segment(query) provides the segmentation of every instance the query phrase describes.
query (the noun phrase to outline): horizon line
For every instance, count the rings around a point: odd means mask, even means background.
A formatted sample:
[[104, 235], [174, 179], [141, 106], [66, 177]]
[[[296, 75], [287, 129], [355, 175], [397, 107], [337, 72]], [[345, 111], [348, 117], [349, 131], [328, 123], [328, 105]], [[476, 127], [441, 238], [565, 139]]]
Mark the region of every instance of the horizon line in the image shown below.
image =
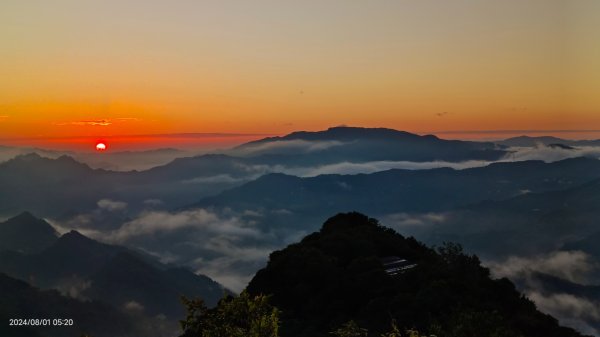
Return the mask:
[[87, 138], [103, 138], [107, 139], [114, 138], [132, 137], [141, 138], [157, 138], [161, 137], [170, 138], [199, 138], [222, 137], [228, 138], [243, 137], [265, 137], [279, 135], [274, 133], [222, 133], [215, 132], [211, 133], [169, 133], [147, 134], [130, 134], [108, 135], [86, 135], [64, 136], [41, 136], [19, 137], [8, 137], [0, 138], [0, 141], [5, 140], [46, 140], [50, 139], [55, 140], [63, 140]]
[[[16, 141], [39, 140], [71, 140], [85, 138], [98, 138], [105, 139], [131, 137], [140, 138], [171, 138], [175, 139], [180, 138], [182, 139], [187, 138], [198, 139], [216, 137], [230, 138], [243, 137], [266, 137], [286, 135], [291, 133], [305, 130], [296, 130], [284, 133], [235, 133], [219, 132], [175, 133], [139, 134], [101, 135], [52, 136], [9, 137], [1, 137], [0, 141]], [[600, 133], [600, 129], [510, 129], [488, 130], [448, 130], [426, 131], [409, 131], [400, 129], [390, 128], [394, 130], [409, 132], [417, 134], [491, 134], [520, 134], [524, 135], [529, 134], [560, 133]], [[369, 128], [371, 127], [349, 126], [343, 126], [351, 128]], [[311, 132], [327, 131], [326, 129], [315, 131], [306, 131]]]

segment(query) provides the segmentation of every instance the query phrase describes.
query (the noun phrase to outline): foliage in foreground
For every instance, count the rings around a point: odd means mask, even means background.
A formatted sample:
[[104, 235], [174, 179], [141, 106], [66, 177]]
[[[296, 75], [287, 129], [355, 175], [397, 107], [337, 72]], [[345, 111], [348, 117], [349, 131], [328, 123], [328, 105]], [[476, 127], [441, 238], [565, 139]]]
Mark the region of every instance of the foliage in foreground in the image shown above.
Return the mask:
[[251, 296], [246, 292], [242, 292], [238, 297], [229, 296], [221, 300], [215, 308], [209, 309], [201, 299], [188, 299], [183, 296], [182, 300], [187, 310], [186, 319], [180, 322], [184, 337], [278, 337], [279, 323], [279, 313], [278, 309], [269, 304], [268, 296], [261, 295]]

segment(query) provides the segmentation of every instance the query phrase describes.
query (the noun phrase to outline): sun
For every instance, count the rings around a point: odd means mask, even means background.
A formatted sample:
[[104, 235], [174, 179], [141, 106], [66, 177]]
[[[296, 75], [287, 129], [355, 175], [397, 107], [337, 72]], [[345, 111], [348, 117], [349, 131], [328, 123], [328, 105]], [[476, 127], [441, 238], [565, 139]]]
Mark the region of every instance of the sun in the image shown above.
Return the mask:
[[102, 152], [100, 151], [105, 151], [107, 149], [107, 145], [103, 142], [100, 142], [96, 144], [96, 150]]

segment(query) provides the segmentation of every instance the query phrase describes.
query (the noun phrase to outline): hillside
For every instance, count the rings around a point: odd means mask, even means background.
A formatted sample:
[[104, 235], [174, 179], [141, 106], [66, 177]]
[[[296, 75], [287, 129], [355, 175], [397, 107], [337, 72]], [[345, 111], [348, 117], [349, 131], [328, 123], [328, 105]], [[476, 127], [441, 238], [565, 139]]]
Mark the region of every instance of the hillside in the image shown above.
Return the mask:
[[[0, 318], [3, 322], [0, 326], [0, 335], [14, 337], [40, 337], [44, 336], [61, 337], [79, 336], [88, 333], [97, 337], [108, 337], [132, 335], [145, 333], [142, 322], [137, 323], [125, 314], [104, 303], [95, 301], [82, 301], [62, 296], [56, 291], [42, 291], [29, 285], [24, 282], [0, 273], [0, 288], [2, 295], [0, 299]], [[47, 318], [52, 320], [56, 318], [73, 320], [73, 326], [45, 326], [41, 327], [25, 326], [8, 326], [9, 319], [16, 318]]]
[[[436, 251], [411, 238], [406, 238], [390, 229], [382, 226], [376, 220], [357, 213], [348, 213], [336, 215], [325, 222], [319, 232], [314, 233], [280, 251], [272, 252], [267, 266], [256, 274], [246, 290], [253, 294], [272, 294], [272, 303], [283, 311], [281, 336], [326, 336], [342, 323], [353, 320], [376, 336], [388, 329], [393, 318], [401, 328], [416, 328], [421, 331], [449, 337], [482, 336], [568, 337], [582, 336], [572, 329], [560, 327], [555, 319], [538, 311], [533, 303], [520, 295], [508, 279], [492, 280], [489, 271], [481, 266], [477, 257], [465, 255], [457, 245], [446, 245]], [[395, 275], [388, 274], [382, 265], [383, 258], [399, 257], [417, 265]]]

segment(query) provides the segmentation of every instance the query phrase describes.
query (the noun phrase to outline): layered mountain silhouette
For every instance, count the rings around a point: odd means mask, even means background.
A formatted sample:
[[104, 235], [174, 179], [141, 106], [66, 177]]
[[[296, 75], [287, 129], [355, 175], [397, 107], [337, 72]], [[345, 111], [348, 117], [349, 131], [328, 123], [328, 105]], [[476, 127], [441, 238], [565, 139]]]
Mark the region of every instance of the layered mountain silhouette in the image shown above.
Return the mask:
[[[0, 213], [8, 216], [24, 209], [28, 209], [45, 216], [66, 218], [82, 212], [89, 212], [98, 208], [98, 201], [105, 198], [124, 201], [132, 211], [139, 211], [148, 206], [144, 202], [148, 200], [156, 200], [166, 207], [173, 207], [188, 203], [200, 196], [213, 194], [221, 191], [225, 188], [241, 184], [249, 173], [231, 157], [212, 155], [176, 160], [168, 165], [141, 172], [117, 172], [91, 168], [67, 156], [52, 159], [41, 157], [36, 153], [20, 156], [0, 164]], [[231, 177], [231, 179], [211, 181], [211, 178], [221, 176]]]
[[600, 236], [596, 220], [600, 215], [600, 179], [595, 180], [560, 190], [534, 192], [530, 191], [521, 195], [501, 200], [489, 200], [476, 203], [449, 213], [445, 228], [431, 228], [441, 240], [454, 239], [464, 243], [468, 247], [487, 257], [495, 257], [524, 254], [526, 255], [551, 251], [556, 249], [573, 250], [580, 250], [600, 258], [600, 250], [594, 240]]
[[[166, 164], [143, 171], [122, 172], [91, 168], [67, 155], [63, 155], [55, 159], [44, 158], [35, 153], [19, 156], [0, 164], [0, 214], [8, 216], [24, 209], [46, 216], [68, 218], [80, 213], [94, 210], [98, 201], [106, 198], [125, 201], [133, 213], [147, 208], [147, 200], [157, 201], [167, 209], [191, 203], [201, 197], [212, 195], [254, 179], [266, 173], [285, 168], [311, 167], [343, 162], [358, 163], [373, 161], [434, 161], [497, 160], [508, 153], [498, 144], [440, 139], [434, 136], [421, 136], [405, 132], [388, 129], [338, 127], [319, 132], [296, 132], [284, 137], [270, 138], [245, 144], [224, 154], [215, 154], [178, 158]], [[144, 158], [153, 154], [143, 153]], [[167, 155], [173, 155], [173, 151], [167, 151]]]
[[52, 150], [40, 148], [28, 147], [4, 146], [0, 145], [0, 163], [20, 155], [26, 155], [31, 153], [35, 153], [44, 157], [56, 159], [62, 156], [69, 156], [94, 168], [100, 168], [110, 170], [122, 171], [141, 170], [147, 169], [167, 163], [178, 157], [183, 157], [190, 154], [188, 152], [172, 148], [162, 148], [138, 151], [111, 151], [100, 154], [93, 152], [83, 152]]
[[63, 156], [56, 159], [48, 159], [35, 154], [21, 155], [0, 165], [0, 212], [6, 215], [28, 208], [36, 213], [54, 215], [70, 211], [75, 212], [85, 209], [94, 209], [99, 195], [104, 195], [110, 187], [126, 179], [125, 175], [102, 170], [93, 170], [86, 165], [82, 164], [67, 156]]
[[[473, 160], [491, 161], [503, 158], [510, 153], [504, 146], [488, 142], [471, 142], [440, 139], [434, 136], [421, 136], [393, 129], [336, 127], [321, 132], [295, 132], [286, 136], [267, 138], [245, 144], [223, 154], [214, 154], [179, 158], [166, 164], [143, 171], [118, 172], [101, 169], [94, 169], [67, 156], [50, 159], [34, 154], [23, 155], [0, 164], [0, 214], [8, 216], [27, 209], [44, 216], [65, 219], [97, 210], [99, 200], [106, 199], [123, 201], [128, 205], [123, 217], [111, 221], [123, 221], [127, 218], [125, 213], [134, 214], [151, 206], [172, 209], [241, 185], [271, 172], [283, 172], [301, 168], [310, 169], [332, 164], [406, 161], [411, 162], [439, 161], [458, 162]], [[509, 170], [507, 175], [528, 167], [516, 165], [496, 168]], [[552, 139], [553, 144], [561, 139]]]
[[286, 209], [292, 212], [323, 214], [339, 211], [354, 210], [376, 214], [385, 214], [399, 212], [414, 212], [445, 211], [486, 200], [503, 200], [525, 193], [558, 190], [574, 187], [600, 177], [600, 160], [588, 158], [576, 158], [550, 163], [539, 161], [530, 161], [510, 163], [495, 163], [485, 167], [460, 170], [447, 168], [424, 170], [402, 170], [396, 169], [370, 174], [348, 175], [325, 175], [307, 178], [302, 178], [281, 174], [270, 174], [236, 188], [224, 192], [216, 196], [206, 198], [189, 207], [230, 207], [238, 209]]
[[[456, 245], [444, 245], [436, 251], [411, 238], [406, 238], [390, 229], [382, 226], [376, 220], [358, 213], [344, 213], [328, 219], [319, 231], [280, 251], [272, 252], [267, 266], [256, 274], [246, 289], [253, 294], [272, 294], [272, 302], [282, 310], [283, 318], [281, 336], [325, 336], [345, 322], [352, 320], [375, 335], [389, 330], [392, 320], [402, 329], [416, 328], [421, 331], [442, 336], [493, 336], [564, 337], [581, 335], [572, 329], [560, 327], [555, 319], [536, 310], [535, 305], [516, 291], [514, 285], [507, 279], [491, 280], [488, 269], [482, 267], [476, 256], [467, 255]], [[391, 257], [406, 259], [416, 266], [395, 274], [386, 272], [383, 262]]]
[[[159, 315], [169, 320], [179, 319], [184, 312], [178, 299], [183, 295], [203, 298], [208, 305], [213, 305], [229, 291], [206, 276], [194, 274], [187, 269], [162, 264], [149, 255], [120, 246], [104, 244], [91, 239], [75, 231], [71, 231], [58, 238], [46, 248], [36, 252], [22, 253], [23, 249], [5, 250], [0, 252], [0, 272], [25, 281], [35, 286], [47, 289], [59, 289], [63, 294], [81, 299], [100, 300], [121, 309], [133, 306], [149, 316]], [[19, 220], [24, 227], [32, 227], [26, 223], [37, 223], [41, 221], [28, 214], [23, 214], [7, 221], [9, 224]], [[37, 232], [42, 233], [52, 229], [47, 223], [45, 228], [38, 228]], [[24, 236], [37, 234], [32, 231]]]
[[[12, 278], [0, 272], [0, 289], [3, 293], [0, 297], [0, 318], [4, 322], [0, 327], [0, 335], [15, 337], [39, 337], [46, 336], [67, 337], [88, 334], [100, 337], [125, 336], [146, 333], [145, 329], [126, 314], [105, 303], [94, 301], [81, 301], [63, 296], [55, 290], [42, 291], [29, 285], [23, 281]], [[45, 326], [9, 326], [9, 319], [30, 319], [73, 320], [73, 325], [67, 324], [60, 326], [55, 326], [51, 323]]]
[[[264, 263], [267, 251], [281, 247], [316, 229], [324, 219], [338, 212], [357, 211], [379, 217], [391, 226], [431, 244], [452, 241], [460, 242], [487, 262], [517, 256], [533, 256], [558, 250], [583, 252], [594, 258], [600, 257], [597, 204], [600, 200], [600, 159], [577, 158], [548, 163], [541, 161], [503, 162], [511, 159], [511, 147], [536, 147], [541, 145], [577, 154], [578, 147], [599, 145], [592, 141], [573, 141], [550, 137], [518, 137], [494, 143], [453, 141], [388, 129], [336, 127], [317, 132], [295, 132], [286, 136], [266, 138], [221, 153], [181, 158], [147, 170], [126, 172], [95, 169], [68, 156], [47, 153], [52, 159], [35, 154], [21, 155], [0, 164], [0, 217], [5, 218], [26, 210], [48, 219], [51, 223], [78, 230], [59, 236], [47, 222], [25, 212], [0, 224], [0, 272], [43, 289], [57, 289], [65, 297], [94, 301], [99, 299], [115, 310], [169, 324], [182, 317], [179, 295], [200, 296], [213, 305], [225, 291], [219, 284], [185, 269], [163, 264], [140, 250], [101, 243], [81, 234], [93, 229], [100, 237], [116, 232], [125, 224], [165, 219], [158, 233], [126, 237], [122, 243], [166, 255], [173, 254], [196, 268], [212, 270], [224, 260], [224, 280], [241, 275], [245, 280]], [[420, 162], [416, 167], [429, 167], [453, 162], [454, 167], [479, 166], [498, 159], [502, 161], [487, 166], [460, 170], [448, 168], [417, 170], [394, 169], [367, 174], [332, 174], [313, 176], [322, 172], [351, 172], [343, 165], [360, 165], [377, 168], [365, 172], [381, 170], [377, 163]], [[594, 283], [584, 284], [535, 274], [541, 289], [549, 289], [596, 303]], [[115, 156], [151, 161], [153, 155], [168, 157], [187, 154], [169, 149], [152, 153], [121, 153]], [[208, 227], [196, 226], [198, 211], [214, 219]], [[197, 245], [189, 244], [190, 237], [211, 240]], [[213, 222], [223, 221], [223, 230], [213, 227]]]

